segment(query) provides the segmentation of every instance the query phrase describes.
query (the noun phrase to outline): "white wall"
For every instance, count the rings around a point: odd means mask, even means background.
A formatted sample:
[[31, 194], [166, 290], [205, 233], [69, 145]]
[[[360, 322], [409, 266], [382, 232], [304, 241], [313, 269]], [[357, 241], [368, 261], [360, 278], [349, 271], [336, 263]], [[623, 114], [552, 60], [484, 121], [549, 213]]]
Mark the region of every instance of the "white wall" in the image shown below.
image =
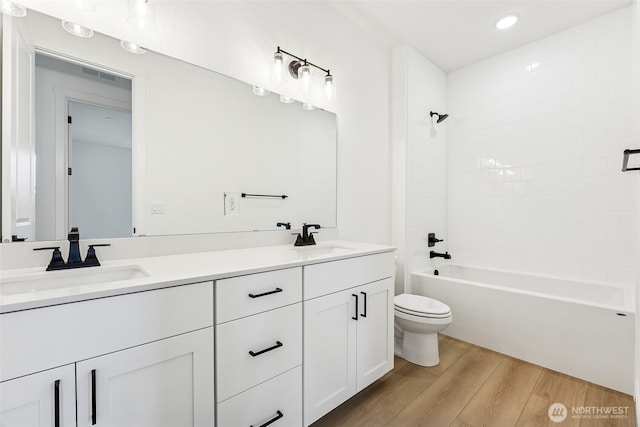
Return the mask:
[[[74, 11], [72, 2], [28, 0], [22, 3], [39, 11], [88, 25], [101, 32], [137, 42], [147, 47], [220, 72], [241, 80], [263, 86], [273, 91], [286, 94], [338, 113], [338, 237], [350, 240], [384, 243], [390, 243], [390, 161], [389, 90], [390, 56], [387, 48], [371, 39], [325, 2], [158, 2], [156, 31], [142, 35], [126, 23], [126, 2], [96, 2], [97, 10], [93, 14]], [[177, 239], [118, 239], [119, 251], [111, 251], [105, 258], [181, 250], [259, 245], [292, 241], [293, 235], [270, 233], [239, 233], [232, 236], [185, 237], [186, 241], [198, 240], [198, 245], [178, 244]], [[335, 101], [325, 101], [321, 93], [306, 94], [290, 80], [280, 83], [272, 81], [272, 55], [278, 45], [330, 69], [335, 78], [337, 93]], [[8, 245], [0, 245], [0, 255], [6, 255], [13, 265], [33, 262], [14, 255]], [[326, 230], [317, 237], [321, 240], [332, 234]]]
[[634, 177], [621, 173], [622, 150], [638, 145], [632, 138], [631, 95], [632, 80], [631, 65], [632, 11], [628, 8], [451, 73], [449, 79], [449, 246], [457, 262], [593, 281], [635, 286], [638, 280], [638, 226]]
[[[403, 226], [394, 225], [394, 244], [402, 247], [398, 252], [398, 271], [396, 283], [396, 294], [403, 291], [403, 278], [410, 278], [410, 272], [423, 270], [432, 265], [432, 261], [437, 265], [442, 258], [430, 260], [429, 250], [446, 252], [447, 242], [447, 120], [437, 125], [430, 117], [430, 111], [447, 113], [447, 75], [408, 44], [394, 49], [394, 103], [398, 104], [394, 111], [394, 187], [394, 191], [401, 195], [394, 204], [394, 220]], [[427, 248], [427, 236], [428, 232], [434, 232], [438, 238], [446, 240], [432, 248]]]

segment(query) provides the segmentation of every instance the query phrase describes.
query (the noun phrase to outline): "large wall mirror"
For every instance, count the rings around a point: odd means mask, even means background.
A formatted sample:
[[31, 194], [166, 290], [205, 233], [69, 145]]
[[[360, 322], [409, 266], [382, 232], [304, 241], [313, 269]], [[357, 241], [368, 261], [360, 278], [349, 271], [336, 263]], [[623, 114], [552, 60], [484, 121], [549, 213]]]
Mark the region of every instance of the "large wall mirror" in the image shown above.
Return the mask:
[[68, 34], [57, 19], [31, 10], [24, 18], [3, 17], [3, 158], [2, 241], [7, 242], [14, 236], [31, 240], [63, 240], [71, 226], [79, 226], [82, 238], [104, 238], [156, 235], [275, 230], [277, 222], [316, 222], [325, 227], [336, 227], [336, 114], [296, 102], [286, 103], [275, 93], [258, 95], [252, 85], [155, 52], [136, 54], [125, 51], [118, 40], [98, 33], [87, 39]]

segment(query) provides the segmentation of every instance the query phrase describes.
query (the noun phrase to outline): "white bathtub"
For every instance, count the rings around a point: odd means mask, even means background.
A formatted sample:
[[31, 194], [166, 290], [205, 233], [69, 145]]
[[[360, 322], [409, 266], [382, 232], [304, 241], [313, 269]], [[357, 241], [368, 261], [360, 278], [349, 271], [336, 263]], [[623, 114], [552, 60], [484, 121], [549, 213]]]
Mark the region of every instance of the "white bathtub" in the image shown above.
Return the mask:
[[412, 274], [412, 293], [429, 296], [444, 302], [451, 307], [454, 322], [445, 330], [444, 334], [563, 373], [630, 394], [634, 393], [634, 330], [635, 320], [633, 291], [629, 288], [565, 280], [457, 265], [448, 265], [437, 268], [439, 275], [434, 275], [434, 270]]

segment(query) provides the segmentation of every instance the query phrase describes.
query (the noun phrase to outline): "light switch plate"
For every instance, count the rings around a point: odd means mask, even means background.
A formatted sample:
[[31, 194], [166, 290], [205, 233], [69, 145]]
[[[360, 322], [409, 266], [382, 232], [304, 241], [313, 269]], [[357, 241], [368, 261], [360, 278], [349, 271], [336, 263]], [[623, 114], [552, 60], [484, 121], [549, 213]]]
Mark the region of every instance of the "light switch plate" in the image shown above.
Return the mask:
[[224, 212], [225, 216], [235, 215], [239, 215], [239, 209], [240, 193], [224, 193]]
[[151, 214], [164, 214], [165, 212], [165, 206], [164, 202], [160, 201], [152, 201], [151, 204]]

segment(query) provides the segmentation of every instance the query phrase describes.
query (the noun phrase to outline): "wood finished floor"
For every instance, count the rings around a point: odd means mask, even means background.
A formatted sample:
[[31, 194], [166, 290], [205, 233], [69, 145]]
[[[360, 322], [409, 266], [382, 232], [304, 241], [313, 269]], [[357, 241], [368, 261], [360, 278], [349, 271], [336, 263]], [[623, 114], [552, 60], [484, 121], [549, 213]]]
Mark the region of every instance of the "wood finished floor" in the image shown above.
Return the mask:
[[[480, 427], [545, 426], [568, 427], [601, 427], [636, 426], [635, 404], [631, 396], [528, 363], [455, 339], [440, 335], [440, 365], [428, 368], [418, 366], [396, 357], [394, 370], [316, 422], [311, 427], [367, 427], [380, 426], [403, 427]], [[571, 418], [572, 407], [628, 407], [625, 418]], [[568, 409], [569, 415], [563, 422], [553, 423], [547, 415], [548, 407], [555, 402], [563, 403]]]

